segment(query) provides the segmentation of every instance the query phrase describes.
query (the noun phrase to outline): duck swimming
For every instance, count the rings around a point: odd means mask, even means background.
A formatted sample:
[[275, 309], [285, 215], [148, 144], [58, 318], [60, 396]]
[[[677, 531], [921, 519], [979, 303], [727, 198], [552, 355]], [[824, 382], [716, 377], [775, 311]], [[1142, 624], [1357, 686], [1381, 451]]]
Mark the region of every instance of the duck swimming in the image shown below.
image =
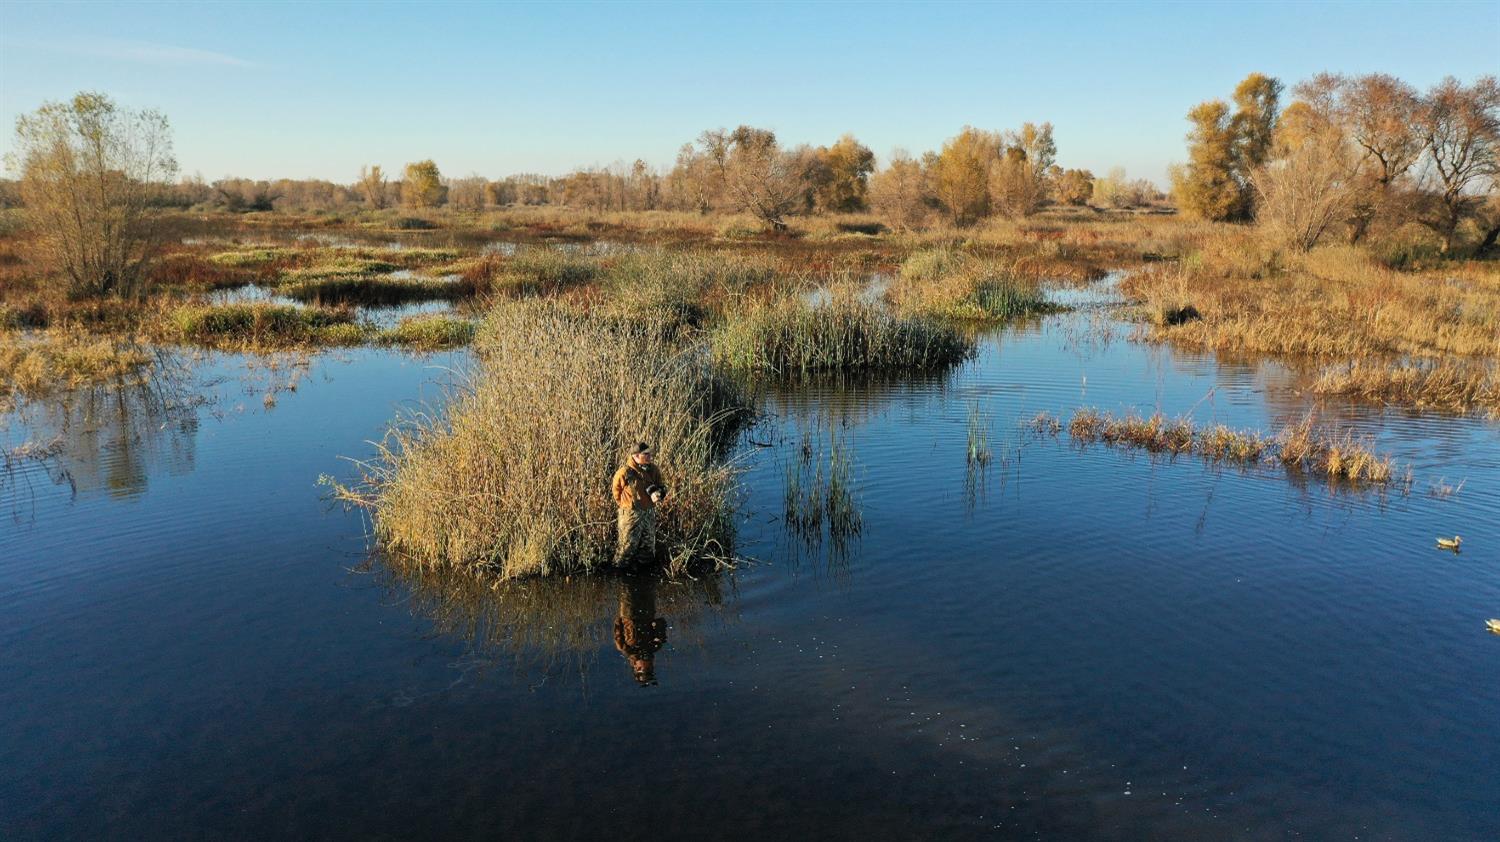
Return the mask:
[[1439, 548], [1458, 551], [1462, 542], [1461, 536], [1456, 535], [1451, 539], [1441, 537], [1437, 538], [1437, 545]]
[[1500, 619], [1489, 619], [1487, 622], [1487, 627], [1492, 633], [1500, 634]]

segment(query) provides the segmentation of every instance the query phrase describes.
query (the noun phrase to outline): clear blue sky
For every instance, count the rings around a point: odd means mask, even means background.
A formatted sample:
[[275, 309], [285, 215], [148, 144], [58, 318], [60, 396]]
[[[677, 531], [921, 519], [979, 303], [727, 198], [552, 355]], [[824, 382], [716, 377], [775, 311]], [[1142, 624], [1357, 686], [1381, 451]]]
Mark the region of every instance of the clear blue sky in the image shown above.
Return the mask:
[[177, 154], [184, 174], [354, 179], [362, 163], [388, 167], [431, 156], [448, 175], [550, 172], [640, 157], [663, 167], [701, 129], [745, 123], [773, 128], [786, 143], [827, 143], [850, 131], [884, 158], [893, 148], [934, 149], [965, 124], [1002, 130], [1029, 120], [1054, 122], [1060, 164], [1103, 171], [1114, 165], [1160, 181], [1169, 162], [1182, 159], [1185, 110], [1204, 98], [1227, 97], [1240, 77], [1257, 70], [1291, 83], [1319, 71], [1393, 73], [1423, 88], [1449, 73], [1466, 80], [1500, 70], [1500, 2], [1414, 3], [746, 4], [406, 4], [402, 3], [30, 4], [0, 0], [0, 148], [9, 149], [16, 115], [83, 89], [101, 90], [130, 107], [159, 107], [173, 123]]

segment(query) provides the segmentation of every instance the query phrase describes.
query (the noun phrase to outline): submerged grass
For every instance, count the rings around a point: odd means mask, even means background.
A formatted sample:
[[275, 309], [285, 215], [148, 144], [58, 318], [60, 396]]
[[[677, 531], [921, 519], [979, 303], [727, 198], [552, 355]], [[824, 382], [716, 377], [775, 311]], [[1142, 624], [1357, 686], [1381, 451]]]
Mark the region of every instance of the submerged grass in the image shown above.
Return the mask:
[[746, 412], [738, 391], [714, 371], [702, 343], [674, 345], [647, 331], [604, 322], [549, 302], [517, 302], [499, 305], [489, 315], [476, 342], [477, 365], [468, 382], [442, 414], [421, 414], [393, 427], [360, 487], [340, 489], [343, 498], [372, 508], [376, 534], [394, 564], [504, 578], [588, 570], [610, 563], [614, 554], [615, 506], [608, 493], [610, 476], [634, 441], [652, 442], [672, 493], [657, 511], [660, 540], [671, 555], [670, 569], [682, 570], [696, 558], [730, 554], [732, 471], [723, 458]]
[[1393, 479], [1392, 458], [1375, 452], [1369, 439], [1358, 438], [1349, 433], [1328, 434], [1316, 429], [1310, 417], [1282, 429], [1273, 439], [1256, 432], [1233, 430], [1222, 425], [1199, 429], [1188, 418], [1168, 419], [1158, 414], [1147, 417], [1136, 415], [1117, 416], [1094, 409], [1080, 409], [1065, 423], [1043, 412], [1028, 423], [1035, 431], [1054, 436], [1065, 428], [1073, 439], [1082, 442], [1101, 442], [1113, 446], [1143, 449], [1153, 453], [1194, 454], [1212, 462], [1228, 462], [1248, 466], [1273, 463], [1331, 480], [1357, 483], [1386, 484]]
[[138, 342], [117, 338], [94, 336], [67, 330], [55, 330], [26, 334], [0, 331], [0, 406], [17, 396], [37, 396], [55, 389], [75, 388], [104, 382], [138, 378], [148, 373], [152, 365], [152, 355]]
[[844, 371], [913, 370], [937, 368], [963, 361], [973, 352], [971, 343], [950, 327], [927, 320], [895, 316], [878, 304], [864, 302], [848, 295], [838, 295], [826, 304], [816, 305], [793, 299], [750, 305], [735, 314], [713, 332], [711, 339], [715, 359], [725, 366], [744, 371], [783, 374]]

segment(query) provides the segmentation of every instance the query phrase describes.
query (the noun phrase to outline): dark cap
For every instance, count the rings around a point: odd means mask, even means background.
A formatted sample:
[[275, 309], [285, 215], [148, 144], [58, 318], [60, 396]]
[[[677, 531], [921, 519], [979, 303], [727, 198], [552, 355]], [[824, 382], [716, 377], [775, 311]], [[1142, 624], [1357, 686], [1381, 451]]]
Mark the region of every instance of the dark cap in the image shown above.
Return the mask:
[[651, 452], [651, 448], [646, 442], [639, 442], [632, 452], [634, 454], [647, 453]]

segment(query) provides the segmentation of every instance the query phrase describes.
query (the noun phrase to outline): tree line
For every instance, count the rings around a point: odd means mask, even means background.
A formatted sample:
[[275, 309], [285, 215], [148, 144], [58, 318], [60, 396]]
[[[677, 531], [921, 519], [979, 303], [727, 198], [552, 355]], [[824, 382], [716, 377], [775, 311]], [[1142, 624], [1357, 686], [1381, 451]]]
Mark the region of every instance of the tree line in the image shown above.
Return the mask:
[[1349, 76], [1324, 73], [1295, 85], [1290, 103], [1282, 108], [1282, 82], [1258, 73], [1246, 77], [1233, 92], [1232, 101], [1210, 100], [1189, 110], [1188, 161], [1172, 171], [1172, 197], [1183, 213], [1216, 221], [1258, 221], [1286, 244], [1304, 251], [1335, 232], [1356, 243], [1376, 231], [1415, 222], [1432, 230], [1441, 240], [1444, 253], [1452, 250], [1465, 223], [1478, 225], [1480, 254], [1493, 248], [1500, 233], [1500, 87], [1491, 75], [1466, 85], [1450, 76], [1424, 92], [1386, 73]]
[[[494, 181], [478, 175], [448, 179], [431, 159], [407, 164], [395, 175], [379, 165], [364, 166], [350, 185], [316, 179], [258, 180], [228, 176], [210, 183], [194, 175], [155, 190], [151, 201], [163, 207], [211, 207], [234, 212], [274, 211], [330, 211], [360, 207], [424, 209], [442, 206], [471, 211], [518, 205], [559, 205], [599, 211], [675, 210], [702, 213], [749, 213], [775, 229], [785, 228], [787, 217], [807, 214], [873, 212], [902, 227], [920, 227], [939, 221], [965, 227], [992, 215], [1027, 216], [1049, 203], [1125, 208], [1149, 205], [1164, 196], [1146, 179], [1128, 180], [1121, 168], [1097, 178], [1089, 170], [1060, 168], [1051, 123], [1024, 123], [1019, 129], [1001, 132], [966, 127], [938, 149], [916, 158], [898, 149], [884, 169], [877, 169], [875, 153], [848, 133], [829, 146], [784, 146], [772, 130], [749, 126], [705, 131], [680, 149], [672, 166], [662, 173], [641, 160], [604, 167], [581, 168], [559, 177], [523, 173]], [[14, 204], [15, 196], [0, 183], [0, 204]]]

